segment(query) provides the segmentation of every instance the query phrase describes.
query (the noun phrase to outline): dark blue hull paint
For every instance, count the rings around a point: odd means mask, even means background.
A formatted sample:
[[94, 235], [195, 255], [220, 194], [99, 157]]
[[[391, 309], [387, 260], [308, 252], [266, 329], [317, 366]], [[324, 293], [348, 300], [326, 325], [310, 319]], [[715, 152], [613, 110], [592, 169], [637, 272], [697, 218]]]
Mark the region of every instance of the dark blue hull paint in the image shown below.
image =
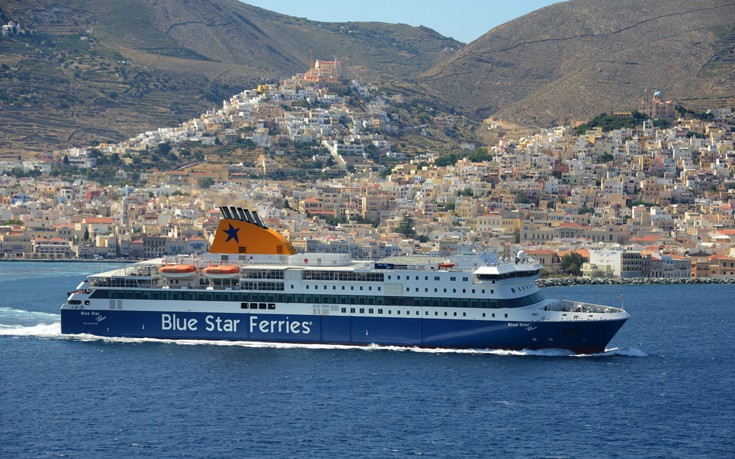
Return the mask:
[[260, 314], [256, 312], [235, 314], [225, 313], [163, 312], [123, 311], [115, 310], [61, 309], [62, 334], [89, 334], [114, 337], [138, 337], [168, 339], [190, 339], [362, 345], [374, 344], [439, 348], [468, 348], [529, 349], [560, 348], [579, 353], [604, 353], [605, 347], [626, 320], [559, 322], [519, 322], [404, 318]]

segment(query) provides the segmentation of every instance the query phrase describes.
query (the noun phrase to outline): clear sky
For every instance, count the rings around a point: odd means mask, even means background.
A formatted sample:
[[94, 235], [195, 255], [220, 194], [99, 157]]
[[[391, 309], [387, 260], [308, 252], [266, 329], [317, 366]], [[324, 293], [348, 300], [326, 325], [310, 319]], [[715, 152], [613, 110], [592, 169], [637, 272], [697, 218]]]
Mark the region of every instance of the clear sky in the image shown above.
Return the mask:
[[414, 26], [422, 25], [435, 30], [445, 36], [451, 37], [464, 43], [469, 43], [495, 27], [532, 11], [557, 2], [559, 0], [457, 0], [453, 1], [441, 0], [240, 0], [245, 3], [290, 16], [305, 18], [316, 21], [329, 22], [374, 21], [392, 23], [402, 23]]

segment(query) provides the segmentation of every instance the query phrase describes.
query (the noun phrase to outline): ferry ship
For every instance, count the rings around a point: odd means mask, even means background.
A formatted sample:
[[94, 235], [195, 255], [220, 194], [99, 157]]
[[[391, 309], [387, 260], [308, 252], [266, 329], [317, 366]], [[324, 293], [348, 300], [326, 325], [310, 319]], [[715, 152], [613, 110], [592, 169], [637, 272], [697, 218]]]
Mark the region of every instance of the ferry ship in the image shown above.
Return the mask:
[[348, 254], [320, 253], [298, 253], [292, 244], [278, 232], [265, 226], [256, 212], [229, 206], [219, 208], [222, 214], [209, 254], [159, 258], [137, 263], [115, 270], [88, 276], [69, 296], [61, 308], [61, 329], [63, 334], [88, 334], [110, 337], [132, 337], [358, 345], [381, 345], [438, 348], [506, 349], [510, 350], [559, 348], [585, 354], [602, 352], [629, 316], [624, 309], [575, 301], [546, 298], [535, 282], [541, 267], [521, 251], [512, 260], [477, 254], [459, 254], [446, 258], [423, 256], [391, 257], [377, 261], [352, 259]]

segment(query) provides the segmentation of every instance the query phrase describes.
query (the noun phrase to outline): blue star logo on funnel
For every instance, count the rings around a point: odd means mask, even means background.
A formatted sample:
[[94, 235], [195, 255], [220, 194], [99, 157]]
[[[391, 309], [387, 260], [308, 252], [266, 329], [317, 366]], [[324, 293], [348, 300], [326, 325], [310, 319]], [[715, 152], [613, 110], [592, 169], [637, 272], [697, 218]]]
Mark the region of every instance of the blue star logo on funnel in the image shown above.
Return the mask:
[[228, 236], [225, 242], [227, 242], [233, 239], [238, 243], [239, 243], [238, 234], [237, 234], [240, 228], [234, 228], [230, 223], [229, 225], [229, 229], [225, 230], [223, 230], [227, 235]]

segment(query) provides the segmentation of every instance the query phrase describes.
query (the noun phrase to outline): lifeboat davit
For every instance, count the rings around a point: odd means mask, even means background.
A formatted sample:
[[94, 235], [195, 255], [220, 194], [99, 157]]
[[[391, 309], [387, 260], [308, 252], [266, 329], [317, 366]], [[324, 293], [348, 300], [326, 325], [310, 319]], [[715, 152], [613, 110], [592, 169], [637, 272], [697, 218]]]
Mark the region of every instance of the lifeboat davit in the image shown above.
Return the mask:
[[446, 269], [453, 268], [455, 265], [455, 263], [449, 261], [445, 261], [438, 264], [438, 268], [441, 269]]
[[168, 278], [186, 278], [193, 277], [197, 270], [194, 265], [180, 264], [175, 264], [173, 265], [167, 265], [160, 267], [158, 271], [161, 276]]
[[207, 277], [215, 279], [236, 278], [240, 276], [240, 270], [238, 266], [226, 265], [218, 265], [204, 268], [203, 272]]

